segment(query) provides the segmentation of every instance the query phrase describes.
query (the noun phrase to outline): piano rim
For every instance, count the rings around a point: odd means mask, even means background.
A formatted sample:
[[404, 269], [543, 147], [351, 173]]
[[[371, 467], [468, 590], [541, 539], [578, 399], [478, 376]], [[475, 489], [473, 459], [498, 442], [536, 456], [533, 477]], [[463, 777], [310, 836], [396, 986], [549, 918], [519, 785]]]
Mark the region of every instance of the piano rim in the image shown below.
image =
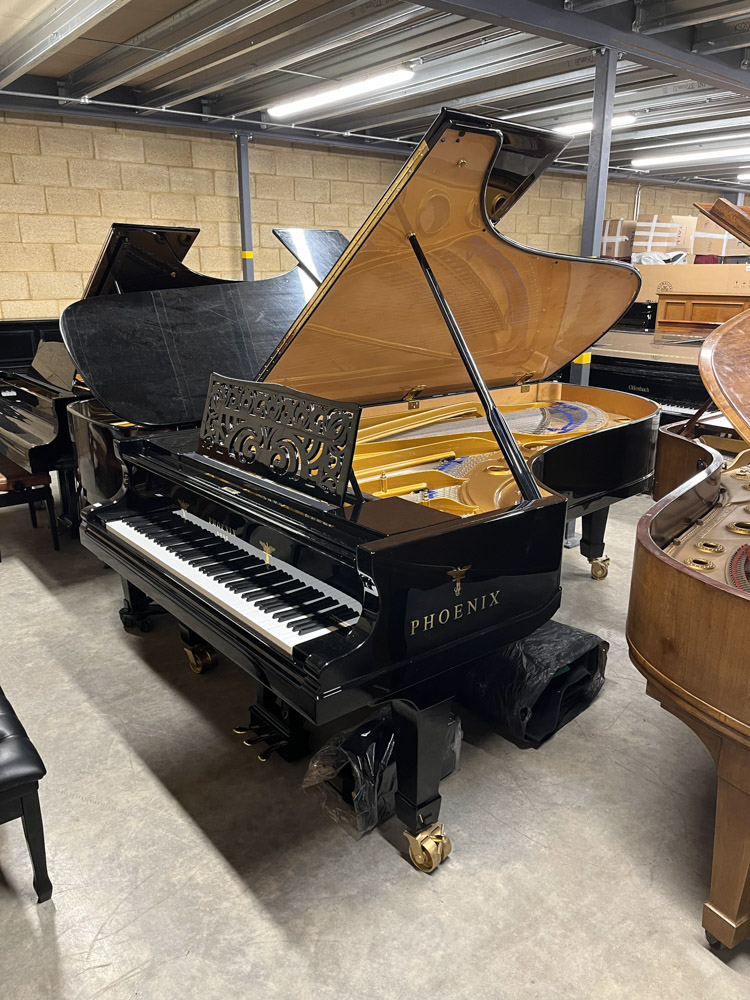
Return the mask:
[[[724, 593], [727, 599], [737, 602], [731, 606], [740, 614], [748, 614], [750, 595], [723, 582], [706, 576], [669, 556], [655, 541], [651, 531], [654, 520], [668, 507], [716, 476], [720, 479], [724, 463], [723, 456], [707, 445], [694, 441], [696, 451], [702, 451], [710, 460], [706, 466], [661, 499], [639, 519], [636, 531], [635, 557], [631, 582], [631, 607], [637, 571], [642, 575], [645, 568], [643, 561], [653, 562], [700, 584]], [[665, 674], [640, 651], [633, 635], [633, 621], [629, 607], [626, 623], [626, 639], [631, 661], [647, 681], [647, 691], [658, 700], [666, 700], [675, 703], [683, 713], [750, 747], [750, 726], [700, 698]], [[648, 691], [648, 685], [652, 685], [655, 691]]]

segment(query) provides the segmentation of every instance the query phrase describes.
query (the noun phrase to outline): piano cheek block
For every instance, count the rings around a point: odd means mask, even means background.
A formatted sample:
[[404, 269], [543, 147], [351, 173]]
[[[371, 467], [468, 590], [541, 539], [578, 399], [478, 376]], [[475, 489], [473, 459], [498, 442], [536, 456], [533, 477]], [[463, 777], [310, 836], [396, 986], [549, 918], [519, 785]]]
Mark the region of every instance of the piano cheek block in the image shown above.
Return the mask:
[[[514, 516], [502, 521], [464, 522], [460, 531], [444, 532], [439, 544], [425, 540], [397, 547], [391, 552], [380, 550], [380, 543], [373, 546], [371, 568], [381, 600], [380, 638], [391, 646], [391, 655], [417, 655], [454, 642], [472, 643], [478, 634], [495, 631], [499, 641], [509, 641], [528, 630], [528, 620], [540, 615], [540, 625], [558, 607], [560, 590], [560, 566], [557, 557], [565, 515], [565, 504], [551, 499], [542, 505], [525, 511], [523, 517], [534, 523], [530, 533], [521, 535], [514, 525]], [[422, 583], [397, 591], [405, 562], [412, 566], [414, 578]]]

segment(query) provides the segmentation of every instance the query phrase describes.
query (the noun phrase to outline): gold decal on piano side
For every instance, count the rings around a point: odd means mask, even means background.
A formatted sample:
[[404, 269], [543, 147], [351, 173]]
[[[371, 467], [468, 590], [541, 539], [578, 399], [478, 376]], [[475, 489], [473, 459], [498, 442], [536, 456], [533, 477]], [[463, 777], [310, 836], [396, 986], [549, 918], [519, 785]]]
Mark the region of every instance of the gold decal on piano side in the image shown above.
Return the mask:
[[267, 542], [261, 540], [260, 544], [265, 555], [265, 560], [266, 564], [269, 564], [271, 556], [275, 550], [275, 547], [271, 545]]
[[437, 612], [410, 621], [410, 638], [420, 631], [425, 632], [438, 626], [445, 625], [451, 620], [455, 621], [464, 618], [464, 611], [467, 615], [500, 605], [499, 596], [501, 590], [495, 590], [476, 598], [456, 604], [451, 608], [444, 608]]
[[456, 596], [460, 596], [461, 592], [462, 581], [471, 567], [471, 564], [461, 567], [455, 567], [447, 571], [447, 575], [454, 581], [454, 592]]

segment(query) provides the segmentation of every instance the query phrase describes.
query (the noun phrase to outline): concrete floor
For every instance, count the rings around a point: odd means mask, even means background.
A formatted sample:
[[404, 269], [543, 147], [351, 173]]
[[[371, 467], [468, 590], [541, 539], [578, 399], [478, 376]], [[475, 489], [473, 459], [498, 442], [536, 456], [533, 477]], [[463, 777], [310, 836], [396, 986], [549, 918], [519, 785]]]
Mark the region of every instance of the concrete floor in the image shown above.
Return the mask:
[[750, 949], [744, 944], [723, 959], [707, 949], [699, 922], [710, 874], [715, 775], [699, 740], [649, 698], [625, 651], [624, 628], [634, 524], [648, 503], [639, 497], [615, 507], [607, 545], [613, 562], [607, 581], [593, 582], [580, 555], [566, 552], [563, 620], [596, 631], [611, 643], [606, 685], [596, 704], [541, 749], [521, 751], [463, 713], [467, 733], [459, 772], [443, 783], [443, 816], [454, 843], [453, 857], [431, 877], [411, 869], [397, 820], [357, 843], [322, 812], [316, 799], [299, 789], [305, 764], [260, 763], [231, 731], [254, 696], [250, 679], [228, 662], [202, 677], [188, 671], [174, 624], [163, 619], [149, 636], [125, 634], [118, 622], [118, 579], [68, 538], [56, 555], [44, 530], [31, 531], [25, 509], [0, 510], [0, 680], [41, 752], [49, 771], [41, 788], [54, 900], [37, 907], [20, 822], [0, 826], [0, 989], [7, 1000], [131, 1000], [226, 1000], [230, 997], [333, 1000], [507, 998], [747, 999], [750, 986]]

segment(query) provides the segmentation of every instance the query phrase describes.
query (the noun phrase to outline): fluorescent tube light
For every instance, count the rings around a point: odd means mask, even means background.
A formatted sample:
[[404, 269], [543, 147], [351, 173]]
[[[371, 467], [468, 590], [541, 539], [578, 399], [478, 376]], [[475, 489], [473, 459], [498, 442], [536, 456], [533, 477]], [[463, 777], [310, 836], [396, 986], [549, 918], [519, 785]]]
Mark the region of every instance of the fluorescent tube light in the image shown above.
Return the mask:
[[687, 164], [731, 162], [737, 159], [744, 159], [750, 156], [750, 145], [741, 147], [731, 147], [706, 151], [697, 151], [690, 153], [664, 155], [638, 158], [631, 161], [631, 166], [635, 167], [648, 168], [654, 166]]
[[403, 67], [396, 70], [372, 76], [350, 83], [345, 83], [279, 104], [268, 108], [266, 113], [275, 118], [287, 118], [301, 112], [342, 102], [354, 97], [376, 91], [382, 91], [413, 78], [413, 71]]
[[[571, 136], [576, 136], [591, 132], [593, 129], [593, 121], [585, 121], [558, 127], [554, 129], [555, 132]], [[612, 129], [623, 127], [634, 124], [637, 120], [635, 116], [630, 113], [612, 117], [611, 124]]]
[[741, 182], [745, 182], [750, 181], [750, 171], [745, 173], [741, 173], [737, 175], [737, 181]]

